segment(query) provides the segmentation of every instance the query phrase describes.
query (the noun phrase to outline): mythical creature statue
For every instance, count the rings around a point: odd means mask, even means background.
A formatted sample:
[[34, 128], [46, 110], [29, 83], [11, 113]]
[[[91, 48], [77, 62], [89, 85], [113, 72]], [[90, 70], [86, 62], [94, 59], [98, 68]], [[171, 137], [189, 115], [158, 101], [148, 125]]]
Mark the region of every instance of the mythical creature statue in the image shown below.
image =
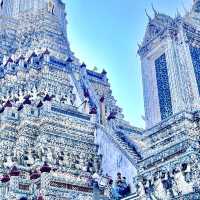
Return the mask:
[[174, 176], [177, 187], [177, 191], [179, 194], [183, 194], [188, 193], [193, 191], [193, 190], [192, 186], [185, 181], [185, 178], [181, 170], [179, 169], [181, 168], [177, 168], [178, 174], [177, 172]]
[[54, 4], [52, 1], [53, 0], [49, 0], [48, 3], [48, 12], [54, 14], [55, 5]]

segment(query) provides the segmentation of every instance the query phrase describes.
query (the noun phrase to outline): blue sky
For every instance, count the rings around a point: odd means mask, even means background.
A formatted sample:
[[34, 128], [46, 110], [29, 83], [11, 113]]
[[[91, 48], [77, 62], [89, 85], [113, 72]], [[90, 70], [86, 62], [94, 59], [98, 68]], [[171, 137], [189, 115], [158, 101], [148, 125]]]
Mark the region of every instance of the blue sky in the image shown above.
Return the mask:
[[192, 0], [139, 0], [141, 1], [133, 0], [64, 0], [66, 4], [68, 23], [68, 36], [72, 50], [79, 59], [87, 64], [88, 68], [92, 68], [96, 65], [100, 73], [103, 68], [108, 72], [108, 77], [112, 87], [113, 94], [117, 100], [118, 105], [123, 108], [126, 120], [130, 121], [133, 126], [144, 127], [144, 122], [141, 117], [144, 113], [142, 85], [139, 56], [137, 56], [137, 43], [141, 41], [144, 35], [146, 25], [148, 20], [145, 14], [145, 7], [152, 16], [151, 3], [153, 3], [154, 7], [161, 12], [174, 16], [178, 8], [182, 14], [184, 11], [183, 7], [189, 8], [191, 4]]

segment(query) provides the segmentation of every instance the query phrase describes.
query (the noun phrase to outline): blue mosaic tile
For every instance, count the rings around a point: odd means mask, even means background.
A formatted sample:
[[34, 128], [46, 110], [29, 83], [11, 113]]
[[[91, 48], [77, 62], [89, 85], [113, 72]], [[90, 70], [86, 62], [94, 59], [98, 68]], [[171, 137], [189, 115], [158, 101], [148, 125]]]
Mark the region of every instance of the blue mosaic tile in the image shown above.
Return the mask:
[[159, 99], [161, 118], [162, 120], [172, 115], [173, 113], [172, 109], [171, 96], [169, 83], [168, 76], [167, 65], [165, 53], [159, 57], [159, 58], [155, 60], [156, 73], [158, 92]]
[[191, 55], [194, 68], [195, 75], [197, 83], [199, 93], [200, 95], [200, 48], [198, 48], [190, 46], [190, 51]]

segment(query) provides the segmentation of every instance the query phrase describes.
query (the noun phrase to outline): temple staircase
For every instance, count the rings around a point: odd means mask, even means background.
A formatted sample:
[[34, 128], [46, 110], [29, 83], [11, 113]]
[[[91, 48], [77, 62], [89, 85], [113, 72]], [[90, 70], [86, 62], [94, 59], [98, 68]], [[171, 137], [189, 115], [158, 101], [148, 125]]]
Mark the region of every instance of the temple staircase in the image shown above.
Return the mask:
[[130, 162], [134, 163], [139, 160], [141, 159], [140, 156], [133, 147], [130, 147], [126, 141], [121, 136], [119, 132], [116, 132], [112, 130], [108, 131], [110, 132], [107, 132], [110, 137], [115, 144], [118, 145], [119, 149], [123, 152], [124, 152], [124, 153], [130, 161]]

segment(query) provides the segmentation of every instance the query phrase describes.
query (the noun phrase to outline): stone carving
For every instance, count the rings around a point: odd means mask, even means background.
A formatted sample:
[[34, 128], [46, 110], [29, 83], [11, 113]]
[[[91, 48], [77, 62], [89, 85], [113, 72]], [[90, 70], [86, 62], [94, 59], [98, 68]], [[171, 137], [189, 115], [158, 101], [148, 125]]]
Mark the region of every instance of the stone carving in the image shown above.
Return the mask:
[[48, 3], [48, 12], [52, 13], [53, 14], [54, 14], [55, 6], [52, 0], [49, 0]]
[[155, 196], [157, 199], [161, 199], [164, 200], [165, 199], [167, 194], [166, 193], [165, 189], [164, 189], [162, 181], [160, 177], [158, 176], [154, 182], [155, 192], [154, 191]]
[[193, 190], [192, 185], [188, 184], [185, 180], [185, 178], [181, 170], [179, 169], [181, 168], [177, 168], [177, 172], [178, 171], [175, 175], [176, 176], [174, 176], [177, 187], [177, 192], [181, 194], [188, 193], [192, 192]]

